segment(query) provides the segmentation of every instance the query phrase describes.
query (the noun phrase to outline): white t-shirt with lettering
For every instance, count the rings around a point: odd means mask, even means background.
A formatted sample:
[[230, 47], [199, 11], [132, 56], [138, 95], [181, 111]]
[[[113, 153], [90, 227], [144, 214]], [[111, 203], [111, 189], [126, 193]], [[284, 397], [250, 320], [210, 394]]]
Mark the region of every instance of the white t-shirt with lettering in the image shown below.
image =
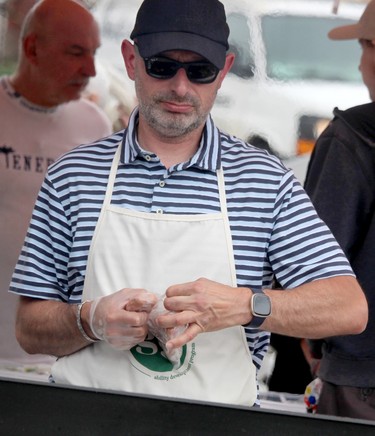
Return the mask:
[[27, 229], [35, 201], [48, 166], [61, 155], [79, 144], [91, 142], [106, 136], [112, 132], [111, 123], [104, 113], [93, 103], [85, 99], [76, 100], [51, 109], [35, 106], [16, 93], [11, 86], [7, 77], [1, 77], [0, 82], [0, 245], [0, 358], [26, 358], [27, 354], [22, 351], [15, 338], [15, 315], [17, 300], [14, 295], [8, 292], [9, 284]]

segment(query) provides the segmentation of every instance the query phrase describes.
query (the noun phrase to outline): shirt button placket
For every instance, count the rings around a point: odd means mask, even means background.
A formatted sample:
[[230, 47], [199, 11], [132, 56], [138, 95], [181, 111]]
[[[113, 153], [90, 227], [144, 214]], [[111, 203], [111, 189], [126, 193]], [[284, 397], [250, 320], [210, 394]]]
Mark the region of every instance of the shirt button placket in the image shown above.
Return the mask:
[[[158, 186], [161, 188], [165, 187], [166, 183], [165, 180], [161, 180], [158, 182]], [[158, 214], [163, 214], [163, 209], [161, 208], [157, 208], [155, 212]]]

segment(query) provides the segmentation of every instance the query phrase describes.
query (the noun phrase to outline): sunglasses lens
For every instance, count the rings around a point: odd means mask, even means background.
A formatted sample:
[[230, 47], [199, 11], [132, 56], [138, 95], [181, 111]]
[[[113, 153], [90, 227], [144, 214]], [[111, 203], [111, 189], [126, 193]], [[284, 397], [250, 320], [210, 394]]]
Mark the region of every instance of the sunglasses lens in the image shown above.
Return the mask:
[[162, 79], [168, 79], [173, 77], [176, 73], [178, 69], [178, 65], [172, 60], [165, 59], [161, 58], [153, 58], [146, 60], [146, 69], [149, 75], [155, 78]]
[[193, 82], [202, 83], [209, 83], [213, 82], [216, 78], [218, 74], [219, 70], [212, 64], [207, 62], [201, 63], [191, 63], [188, 68], [187, 71], [188, 78]]
[[151, 58], [145, 58], [145, 64], [147, 73], [152, 77], [163, 80], [172, 78], [180, 68], [184, 68], [189, 79], [192, 82], [204, 84], [211, 83], [216, 79], [219, 69], [209, 62], [191, 62], [181, 63], [168, 58], [158, 57]]

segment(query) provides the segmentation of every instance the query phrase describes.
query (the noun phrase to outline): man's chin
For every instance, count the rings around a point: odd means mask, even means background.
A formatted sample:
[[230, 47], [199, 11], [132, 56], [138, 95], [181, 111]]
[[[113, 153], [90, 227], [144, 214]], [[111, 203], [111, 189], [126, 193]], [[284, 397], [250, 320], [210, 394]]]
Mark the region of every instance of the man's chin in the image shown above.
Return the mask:
[[74, 101], [80, 99], [82, 95], [82, 91], [80, 89], [78, 92], [78, 90], [74, 92], [71, 92], [62, 97], [61, 105], [63, 103], [67, 103], [71, 101]]

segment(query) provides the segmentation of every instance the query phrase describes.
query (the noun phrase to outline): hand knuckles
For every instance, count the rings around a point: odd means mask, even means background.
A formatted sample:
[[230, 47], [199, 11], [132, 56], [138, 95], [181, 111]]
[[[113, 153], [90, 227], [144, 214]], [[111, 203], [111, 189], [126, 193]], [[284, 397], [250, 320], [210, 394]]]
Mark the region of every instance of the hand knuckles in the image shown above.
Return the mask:
[[210, 304], [205, 295], [204, 294], [200, 294], [196, 296], [195, 301], [195, 306], [197, 311], [200, 312], [205, 312], [209, 310], [210, 310]]
[[205, 331], [207, 326], [209, 325], [209, 321], [210, 321], [208, 317], [200, 317], [196, 322], [196, 324], [203, 330], [201, 331]]
[[145, 324], [145, 314], [143, 313], [135, 313], [132, 318], [132, 325], [138, 327], [139, 327]]
[[207, 279], [203, 278], [199, 278], [193, 283], [193, 287], [195, 291], [201, 293], [199, 292], [204, 292], [206, 288], [206, 285]]

